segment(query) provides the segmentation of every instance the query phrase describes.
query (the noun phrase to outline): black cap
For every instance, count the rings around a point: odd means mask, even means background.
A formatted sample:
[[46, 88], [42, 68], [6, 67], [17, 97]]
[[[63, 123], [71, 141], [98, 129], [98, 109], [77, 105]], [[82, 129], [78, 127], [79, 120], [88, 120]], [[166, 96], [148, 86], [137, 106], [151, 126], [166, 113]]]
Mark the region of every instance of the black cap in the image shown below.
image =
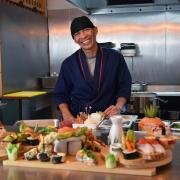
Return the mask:
[[71, 34], [73, 39], [75, 38], [73, 37], [76, 32], [77, 34], [77, 32], [86, 28], [93, 28], [95, 27], [93, 23], [91, 21], [87, 16], [83, 16], [75, 18], [74, 18], [71, 24]]

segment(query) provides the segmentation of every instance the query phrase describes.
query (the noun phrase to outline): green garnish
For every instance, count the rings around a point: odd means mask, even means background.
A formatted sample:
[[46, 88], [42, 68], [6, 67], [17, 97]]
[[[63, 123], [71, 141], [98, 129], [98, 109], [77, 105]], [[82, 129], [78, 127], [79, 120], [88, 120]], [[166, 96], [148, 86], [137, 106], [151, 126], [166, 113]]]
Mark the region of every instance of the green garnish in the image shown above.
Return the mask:
[[83, 127], [81, 128], [80, 128], [73, 133], [73, 136], [78, 137], [83, 135], [87, 132], [88, 128], [87, 127]]
[[85, 148], [84, 148], [82, 149], [87, 156], [92, 159], [96, 161], [94, 162], [97, 162], [97, 158], [94, 152], [93, 154], [93, 151]]
[[20, 133], [24, 133], [26, 128], [29, 127], [23, 122], [21, 122], [19, 127], [19, 131]]
[[117, 166], [116, 161], [115, 155], [111, 153], [110, 153], [106, 156], [105, 161], [106, 168], [115, 168]]
[[6, 149], [8, 156], [9, 161], [10, 160], [14, 160], [12, 161], [17, 160], [18, 152], [19, 152], [20, 144], [18, 143], [19, 144], [15, 144], [9, 143], [6, 148]]
[[171, 128], [178, 129], [180, 129], [180, 124], [172, 124]]

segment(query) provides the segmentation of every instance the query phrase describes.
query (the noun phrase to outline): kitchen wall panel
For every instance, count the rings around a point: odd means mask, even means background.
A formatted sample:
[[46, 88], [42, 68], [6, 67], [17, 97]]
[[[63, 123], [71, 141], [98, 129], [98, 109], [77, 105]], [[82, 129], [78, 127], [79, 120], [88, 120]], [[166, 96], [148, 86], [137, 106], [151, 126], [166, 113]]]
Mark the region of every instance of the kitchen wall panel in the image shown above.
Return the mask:
[[[163, 82], [164, 74], [164, 69], [165, 49], [165, 30], [163, 26], [164, 24], [164, 15], [161, 13], [156, 13], [145, 13], [117, 14], [113, 14], [108, 16], [106, 15], [99, 15], [93, 16], [97, 25], [99, 28], [99, 32], [98, 41], [102, 42], [103, 41], [113, 41], [116, 45], [116, 49], [120, 49], [120, 43], [135, 43], [137, 47], [138, 52], [136, 57], [125, 57], [127, 63], [132, 75], [134, 81], [141, 81], [150, 83], [154, 83]], [[159, 71], [159, 67], [161, 67], [161, 72]]]
[[38, 82], [38, 77], [48, 75], [49, 73], [48, 43], [48, 37], [47, 18], [41, 15], [26, 9], [5, 3], [0, 3], [0, 36], [2, 56], [2, 79], [3, 83], [2, 92], [3, 94], [16, 91], [23, 90], [37, 89], [39, 87]]
[[[179, 64], [180, 50], [178, 50], [180, 46], [179, 36], [180, 34], [180, 11], [164, 11], [160, 12], [152, 12], [108, 14], [96, 14], [89, 16], [98, 27], [98, 36], [97, 38], [98, 42], [108, 42], [110, 41], [116, 44], [115, 49], [120, 50], [120, 43], [135, 43], [137, 46], [137, 56], [133, 57], [124, 57], [127, 63], [133, 78], [133, 82], [139, 81], [151, 84], [168, 85], [175, 85], [180, 84], [180, 78]], [[73, 41], [70, 34], [69, 28], [71, 20], [75, 17], [84, 14], [76, 9], [69, 10], [49, 11], [49, 19], [50, 53], [51, 72], [58, 72], [62, 61], [68, 56], [75, 51], [78, 47]]]
[[60, 66], [63, 60], [72, 53], [79, 48], [74, 42], [71, 36], [70, 29], [70, 23], [73, 17], [79, 16], [84, 14], [82, 12], [77, 10], [78, 9], [72, 9], [68, 10], [59, 10], [49, 11], [48, 16], [49, 37], [49, 45], [50, 65], [50, 71], [52, 75], [53, 73], [54, 72], [59, 73]]
[[175, 11], [177, 12], [170, 12], [166, 13], [167, 28], [166, 29], [166, 58], [164, 63], [166, 64], [166, 74], [167, 81], [171, 81], [175, 83], [177, 83], [176, 82], [180, 84], [180, 69], [179, 71], [180, 65], [180, 11]]

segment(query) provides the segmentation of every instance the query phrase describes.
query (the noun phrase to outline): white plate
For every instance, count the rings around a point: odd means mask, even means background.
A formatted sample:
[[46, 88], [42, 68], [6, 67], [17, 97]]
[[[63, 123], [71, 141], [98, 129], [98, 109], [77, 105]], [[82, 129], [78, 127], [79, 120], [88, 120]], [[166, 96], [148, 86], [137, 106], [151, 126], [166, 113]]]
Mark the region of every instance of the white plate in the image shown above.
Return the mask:
[[[122, 127], [125, 128], [130, 128], [132, 124], [132, 123], [136, 121], [138, 117], [137, 115], [118, 115], [123, 118], [122, 123]], [[99, 125], [100, 128], [104, 128], [107, 129], [111, 128], [112, 123], [110, 119], [104, 119]]]

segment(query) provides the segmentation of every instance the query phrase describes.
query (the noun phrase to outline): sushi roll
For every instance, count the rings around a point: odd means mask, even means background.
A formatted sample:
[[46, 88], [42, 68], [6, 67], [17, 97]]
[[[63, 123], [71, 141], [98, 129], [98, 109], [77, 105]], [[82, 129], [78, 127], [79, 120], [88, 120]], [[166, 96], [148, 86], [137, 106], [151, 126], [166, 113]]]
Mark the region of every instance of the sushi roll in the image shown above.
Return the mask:
[[126, 149], [122, 151], [123, 153], [124, 159], [128, 159], [127, 160], [131, 159], [135, 159], [139, 157], [139, 155], [136, 149], [132, 150], [133, 151], [129, 151]]
[[43, 162], [49, 161], [50, 158], [49, 157], [47, 153], [45, 152], [41, 152], [37, 154], [37, 159]]
[[66, 158], [66, 154], [64, 153], [58, 153], [57, 155], [61, 157], [61, 163], [65, 162]]
[[36, 159], [36, 157], [38, 153], [37, 148], [34, 148], [28, 151], [29, 152], [24, 153], [24, 156], [26, 160], [31, 160]]
[[62, 156], [58, 155], [52, 155], [50, 158], [50, 162], [54, 164], [58, 164], [61, 163]]
[[31, 137], [27, 137], [25, 141], [25, 142], [27, 145], [31, 145], [34, 146], [39, 145], [39, 139], [35, 138], [35, 139]]

